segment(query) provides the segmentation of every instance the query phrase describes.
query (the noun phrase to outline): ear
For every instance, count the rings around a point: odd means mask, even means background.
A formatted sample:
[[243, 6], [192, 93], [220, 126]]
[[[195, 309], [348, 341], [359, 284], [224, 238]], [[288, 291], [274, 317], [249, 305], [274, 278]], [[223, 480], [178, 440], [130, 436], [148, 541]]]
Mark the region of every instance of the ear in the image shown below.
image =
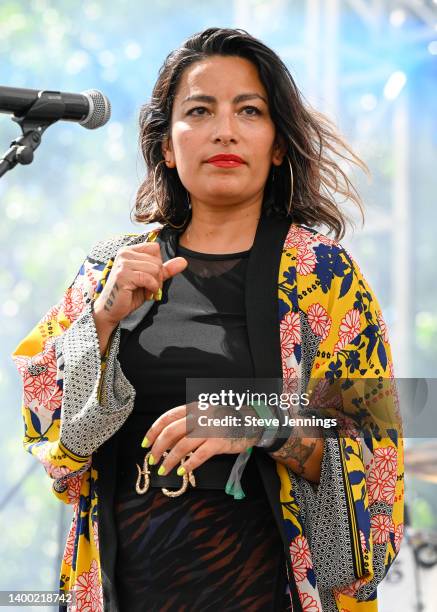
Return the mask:
[[273, 150], [272, 163], [277, 166], [281, 165], [283, 161], [287, 151], [287, 147], [286, 142], [282, 134], [278, 134], [276, 138], [274, 143]]
[[168, 135], [164, 137], [161, 147], [162, 153], [164, 158], [166, 162], [167, 167], [175, 167], [175, 161], [171, 139]]

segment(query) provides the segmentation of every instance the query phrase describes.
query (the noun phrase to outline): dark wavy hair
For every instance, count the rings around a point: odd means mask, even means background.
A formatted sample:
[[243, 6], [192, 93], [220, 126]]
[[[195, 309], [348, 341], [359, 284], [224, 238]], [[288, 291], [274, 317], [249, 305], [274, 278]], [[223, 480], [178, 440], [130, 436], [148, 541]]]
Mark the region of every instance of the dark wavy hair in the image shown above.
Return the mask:
[[[157, 222], [185, 227], [191, 217], [186, 190], [181, 181], [175, 168], [170, 169], [162, 162], [156, 173], [156, 191], [154, 183], [154, 172], [159, 162], [163, 159], [161, 146], [164, 138], [170, 134], [173, 102], [183, 71], [192, 64], [214, 55], [243, 57], [252, 62], [257, 68], [268, 97], [270, 115], [276, 127], [276, 136], [282, 135], [293, 170], [294, 184], [290, 220], [311, 227], [325, 225], [340, 240], [344, 235], [347, 222], [352, 222], [340, 209], [335, 199], [336, 193], [353, 201], [359, 208], [364, 223], [363, 207], [360, 196], [341, 166], [343, 160], [355, 164], [369, 174], [368, 167], [351, 149], [328, 118], [311, 107], [304, 99], [286, 66], [274, 51], [242, 29], [210, 28], [195, 34], [168, 55], [159, 71], [150, 101], [140, 108], [140, 146], [147, 168], [147, 175], [138, 189], [133, 209], [135, 221], [143, 223]], [[279, 167], [272, 166], [265, 187], [262, 207], [265, 214], [287, 216], [291, 189], [290, 170], [286, 158]]]

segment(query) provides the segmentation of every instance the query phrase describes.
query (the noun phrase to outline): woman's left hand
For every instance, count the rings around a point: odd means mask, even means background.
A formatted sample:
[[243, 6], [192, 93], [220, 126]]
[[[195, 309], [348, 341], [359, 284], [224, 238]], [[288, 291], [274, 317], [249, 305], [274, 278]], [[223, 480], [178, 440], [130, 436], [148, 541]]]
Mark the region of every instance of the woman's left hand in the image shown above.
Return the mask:
[[218, 454], [238, 454], [245, 451], [259, 441], [261, 434], [251, 437], [220, 437], [188, 437], [186, 432], [190, 431], [187, 425], [187, 405], [181, 405], [168, 410], [157, 419], [145, 434], [148, 444], [145, 445], [153, 457], [153, 465], [157, 465], [165, 450], [169, 451], [160, 468], [164, 467], [165, 471], [160, 470], [161, 475], [166, 475], [191, 452], [193, 453], [183, 464], [185, 471], [178, 470], [179, 476], [189, 472], [200, 466], [211, 457]]

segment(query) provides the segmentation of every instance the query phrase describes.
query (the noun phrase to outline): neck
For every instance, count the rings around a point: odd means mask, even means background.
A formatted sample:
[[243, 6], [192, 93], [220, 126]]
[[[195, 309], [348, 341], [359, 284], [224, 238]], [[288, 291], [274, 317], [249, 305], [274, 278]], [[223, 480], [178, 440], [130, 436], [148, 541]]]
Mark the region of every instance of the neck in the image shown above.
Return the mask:
[[180, 245], [195, 251], [221, 254], [244, 251], [250, 249], [253, 243], [261, 212], [261, 206], [250, 205], [237, 209], [230, 209], [230, 207], [221, 207], [221, 209], [208, 209], [192, 203], [192, 217], [190, 222], [179, 238]]

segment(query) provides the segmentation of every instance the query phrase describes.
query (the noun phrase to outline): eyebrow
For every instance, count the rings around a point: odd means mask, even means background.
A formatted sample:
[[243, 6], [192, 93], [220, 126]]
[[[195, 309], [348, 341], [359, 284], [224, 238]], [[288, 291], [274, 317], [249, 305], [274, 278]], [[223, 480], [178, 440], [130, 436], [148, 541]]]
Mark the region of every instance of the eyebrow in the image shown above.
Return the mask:
[[[186, 97], [182, 102], [182, 104], [191, 101], [198, 101], [210, 103], [214, 103], [218, 100], [213, 96], [202, 94], [197, 94], [190, 96]], [[237, 103], [253, 99], [260, 99], [265, 102], [266, 106], [268, 103], [264, 97], [257, 93], [245, 93], [237, 95], [233, 100], [233, 103]]]

